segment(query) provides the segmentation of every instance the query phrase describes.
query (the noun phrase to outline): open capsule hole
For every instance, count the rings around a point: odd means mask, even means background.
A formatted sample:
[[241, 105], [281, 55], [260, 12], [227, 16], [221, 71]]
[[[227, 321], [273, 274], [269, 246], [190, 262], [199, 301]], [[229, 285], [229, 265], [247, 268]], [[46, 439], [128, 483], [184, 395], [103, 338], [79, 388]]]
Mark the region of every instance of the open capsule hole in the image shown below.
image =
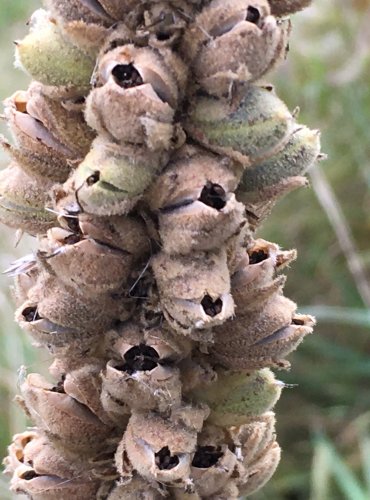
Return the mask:
[[249, 264], [252, 265], [257, 264], [269, 258], [269, 254], [264, 250], [260, 249], [260, 250], [253, 251], [249, 253]]
[[132, 374], [137, 371], [148, 371], [152, 370], [158, 366], [159, 362], [159, 355], [157, 351], [153, 348], [144, 344], [140, 344], [131, 348], [125, 353], [124, 358], [125, 363], [119, 367], [116, 367], [120, 370]]
[[246, 21], [250, 22], [257, 25], [261, 17], [260, 13], [258, 9], [252, 6], [249, 6], [247, 9]]
[[172, 456], [168, 447], [167, 446], [162, 448], [159, 452], [155, 454], [155, 463], [157, 467], [161, 470], [170, 470], [176, 467], [179, 463], [179, 459], [176, 455]]
[[223, 453], [219, 447], [209, 446], [203, 446], [198, 448], [193, 458], [192, 465], [193, 467], [206, 469], [216, 465], [219, 460], [223, 455]]
[[214, 301], [213, 300], [209, 295], [206, 295], [201, 302], [201, 304], [206, 314], [211, 317], [215, 317], [217, 315], [222, 312], [223, 303], [221, 299], [219, 298]]
[[226, 199], [226, 193], [222, 186], [218, 184], [207, 182], [203, 188], [199, 200], [206, 205], [217, 210], [222, 210], [225, 206], [227, 202]]
[[140, 74], [137, 70], [132, 63], [128, 64], [119, 64], [114, 67], [112, 71], [112, 75], [116, 84], [125, 89], [135, 87], [143, 84], [143, 80]]
[[41, 319], [41, 317], [38, 313], [37, 306], [32, 306], [25, 308], [22, 312], [22, 317], [23, 315], [25, 321], [28, 322], [33, 322]]

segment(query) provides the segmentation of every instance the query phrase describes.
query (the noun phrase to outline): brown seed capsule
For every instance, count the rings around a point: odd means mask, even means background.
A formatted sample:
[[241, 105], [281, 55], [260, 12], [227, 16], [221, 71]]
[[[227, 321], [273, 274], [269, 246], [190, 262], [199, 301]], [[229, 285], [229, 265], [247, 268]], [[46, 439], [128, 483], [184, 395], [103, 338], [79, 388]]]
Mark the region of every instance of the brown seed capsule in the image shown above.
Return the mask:
[[66, 394], [61, 386], [55, 387], [47, 382], [41, 375], [29, 374], [21, 386], [21, 392], [27, 409], [32, 419], [41, 431], [47, 435], [52, 442], [63, 448], [80, 453], [90, 454], [106, 447], [106, 439], [112, 436], [112, 427], [106, 426], [85, 406]]
[[196, 432], [184, 426], [154, 414], [145, 414], [133, 413], [124, 436], [124, 449], [132, 465], [140, 475], [150, 481], [154, 480], [163, 483], [176, 485], [176, 487], [190, 487], [192, 483], [190, 479], [190, 469], [193, 454], [196, 448]]
[[179, 93], [178, 83], [161, 56], [157, 55], [154, 51], [148, 48], [137, 48], [132, 45], [124, 45], [113, 50], [104, 55], [99, 64], [97, 75], [97, 84], [101, 85], [93, 90], [89, 95], [86, 106], [86, 120], [90, 126], [111, 140], [140, 145], [146, 145], [152, 150], [169, 150], [172, 146], [175, 130], [173, 124], [174, 110], [177, 106]]
[[220, 252], [201, 252], [187, 256], [170, 257], [163, 252], [156, 255], [151, 261], [159, 292], [164, 315], [171, 326], [178, 332], [196, 339], [205, 341], [210, 340], [210, 335], [206, 330], [223, 323], [234, 314], [234, 303], [230, 294], [230, 280], [225, 251], [221, 250]]
[[136, 256], [97, 242], [92, 239], [80, 239], [75, 233], [58, 228], [54, 228], [48, 231], [48, 237], [41, 240], [38, 255], [39, 263], [47, 272], [56, 276], [65, 287], [72, 287], [77, 291], [82, 288], [86, 297], [95, 297], [106, 292], [111, 292], [128, 287], [128, 281], [137, 260]]
[[269, 15], [269, 6], [267, 0], [252, 1], [238, 0], [230, 0], [226, 1], [214, 0], [202, 12], [196, 19], [193, 27], [188, 30], [183, 49], [184, 53], [189, 52], [194, 55], [193, 66], [196, 80], [201, 87], [209, 93], [218, 96], [228, 96], [233, 85], [257, 80], [273, 68], [285, 54], [289, 29], [289, 22], [283, 22], [277, 23], [274, 17]]
[[4, 224], [16, 229], [20, 229], [32, 235], [45, 234], [48, 229], [56, 224], [56, 216], [44, 208], [49, 203], [51, 199], [47, 191], [52, 187], [45, 179], [43, 183], [31, 177], [14, 162], [9, 167], [1, 171], [0, 176], [0, 221]]
[[232, 236], [240, 232], [246, 222], [244, 215], [244, 207], [236, 201], [233, 192], [237, 183], [237, 179], [233, 172], [211, 155], [203, 154], [197, 154], [195, 150], [170, 163], [165, 172], [160, 175], [147, 194], [147, 198], [152, 210], [158, 214], [159, 222], [159, 231], [164, 251], [169, 254], [185, 254], [195, 251], [213, 250], [219, 248]]
[[270, 5], [272, 14], [278, 17], [280, 17], [295, 13], [296, 12], [305, 8], [311, 4], [312, 0], [269, 0]]
[[232, 101], [224, 99], [216, 99], [210, 96], [196, 95], [191, 105], [189, 116], [184, 125], [187, 132], [194, 140], [215, 152], [233, 158], [245, 168], [266, 157], [270, 157], [284, 147], [294, 129], [294, 118], [284, 103], [276, 95], [270, 87], [248, 85]]
[[[31, 175], [35, 175], [40, 178], [58, 182], [63, 182], [69, 175], [72, 166], [67, 162], [84, 156], [81, 152], [76, 154], [68, 145], [63, 144], [55, 134], [55, 130], [51, 131], [39, 118], [40, 112], [45, 111], [46, 102], [42, 96], [39, 100], [43, 101], [44, 105], [39, 112], [40, 104], [38, 102], [36, 110], [30, 96], [30, 92], [17, 92], [5, 101], [5, 115], [16, 144], [12, 146], [3, 141], [3, 146], [14, 159]], [[67, 113], [60, 105], [56, 104], [57, 109], [62, 115]], [[54, 116], [55, 121], [59, 118]], [[50, 125], [50, 120], [46, 123]]]

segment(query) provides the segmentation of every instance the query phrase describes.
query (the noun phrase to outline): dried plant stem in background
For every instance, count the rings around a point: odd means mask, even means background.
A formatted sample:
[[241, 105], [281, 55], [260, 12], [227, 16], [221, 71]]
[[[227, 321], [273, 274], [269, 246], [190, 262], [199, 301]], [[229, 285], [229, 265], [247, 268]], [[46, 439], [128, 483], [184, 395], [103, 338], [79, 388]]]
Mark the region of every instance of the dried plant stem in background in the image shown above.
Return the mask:
[[285, 277], [277, 273], [296, 258], [295, 251], [283, 251], [275, 244], [255, 238], [255, 231], [280, 197], [306, 183], [304, 174], [320, 156], [319, 133], [296, 123], [296, 118], [263, 79], [285, 56], [291, 24], [286, 16], [308, 5], [308, 1], [227, 0], [223, 1], [46, 0], [46, 9], [33, 14], [29, 36], [17, 43], [17, 63], [34, 78], [27, 91], [18, 91], [5, 102], [5, 113], [15, 144], [2, 141], [12, 160], [0, 179], [0, 220], [37, 238], [38, 251], [15, 263], [8, 272], [15, 277], [16, 319], [37, 346], [45, 348], [55, 359], [49, 370], [54, 382], [32, 373], [22, 381], [20, 403], [36, 427], [15, 436], [5, 463], [12, 490], [36, 500], [76, 498], [121, 499], [127, 498], [230, 499], [253, 493], [268, 481], [278, 465], [281, 453], [275, 437], [273, 408], [285, 384], [277, 380], [270, 368], [288, 368], [286, 357], [313, 328], [314, 318], [297, 313], [295, 303], [283, 296]]

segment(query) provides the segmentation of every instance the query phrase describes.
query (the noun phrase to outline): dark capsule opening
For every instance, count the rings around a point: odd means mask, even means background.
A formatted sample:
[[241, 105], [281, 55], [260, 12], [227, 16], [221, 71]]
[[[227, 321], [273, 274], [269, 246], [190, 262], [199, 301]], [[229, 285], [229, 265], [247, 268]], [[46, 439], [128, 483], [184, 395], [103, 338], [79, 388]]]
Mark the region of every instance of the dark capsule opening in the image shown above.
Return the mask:
[[152, 370], [158, 366], [159, 360], [159, 355], [157, 351], [153, 348], [144, 344], [140, 344], [131, 348], [125, 353], [124, 358], [125, 363], [119, 369], [128, 373], [131, 374], [137, 371], [148, 371]]
[[198, 448], [193, 458], [192, 466], [198, 468], [209, 468], [215, 465], [218, 461], [223, 455], [223, 453], [219, 447], [209, 446], [203, 446]]
[[250, 265], [257, 264], [269, 258], [269, 256], [267, 252], [261, 249], [262, 250], [252, 251], [249, 255], [249, 263]]
[[25, 471], [20, 477], [20, 478], [29, 481], [27, 480], [31, 480], [40, 476], [34, 471]]
[[116, 83], [122, 88], [126, 89], [138, 86], [143, 84], [142, 78], [140, 74], [137, 70], [132, 63], [128, 64], [120, 64], [115, 66], [112, 71], [112, 74]]
[[169, 448], [167, 446], [162, 448], [159, 452], [155, 454], [155, 463], [157, 467], [161, 470], [170, 470], [176, 467], [179, 463], [179, 459], [176, 455], [172, 456], [171, 455]]
[[33, 322], [42, 319], [38, 313], [37, 306], [32, 306], [25, 308], [22, 312], [22, 316], [23, 316], [26, 322]]
[[259, 10], [256, 8], [252, 6], [250, 6], [247, 8], [247, 12], [246, 21], [250, 22], [254, 24], [258, 24], [259, 21], [261, 16]]
[[221, 299], [219, 298], [214, 301], [213, 300], [209, 295], [206, 295], [201, 302], [201, 304], [206, 314], [211, 317], [215, 317], [217, 315], [222, 312], [223, 303]]
[[86, 179], [86, 184], [89, 186], [91, 186], [98, 182], [100, 179], [100, 172], [98, 171], [96, 171]]
[[217, 210], [221, 210], [225, 207], [226, 203], [226, 193], [222, 186], [209, 182], [203, 187], [199, 200], [206, 205], [211, 207]]

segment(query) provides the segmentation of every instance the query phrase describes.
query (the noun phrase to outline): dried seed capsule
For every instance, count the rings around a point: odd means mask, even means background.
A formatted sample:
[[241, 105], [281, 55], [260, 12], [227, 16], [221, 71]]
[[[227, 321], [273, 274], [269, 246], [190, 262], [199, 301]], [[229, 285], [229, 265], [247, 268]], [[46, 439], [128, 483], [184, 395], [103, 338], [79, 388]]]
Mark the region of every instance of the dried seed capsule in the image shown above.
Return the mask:
[[237, 197], [246, 204], [251, 203], [269, 201], [271, 194], [275, 199], [280, 190], [284, 192], [286, 188], [285, 184], [291, 180], [293, 180], [300, 176], [304, 175], [319, 157], [320, 153], [320, 133], [316, 130], [311, 130], [304, 126], [296, 125], [295, 131], [291, 135], [289, 140], [285, 147], [275, 155], [245, 170], [237, 192]]
[[189, 395], [196, 401], [203, 401], [210, 407], [211, 412], [207, 422], [223, 427], [239, 426], [245, 423], [252, 417], [260, 415], [272, 409], [281, 395], [281, 391], [284, 384], [275, 379], [274, 375], [269, 369], [265, 369], [254, 372], [238, 373], [226, 372], [219, 370], [217, 380], [208, 386], [200, 386]]
[[152, 150], [170, 149], [173, 144], [175, 129], [173, 124], [174, 110], [177, 106], [179, 94], [178, 82], [169, 69], [163, 58], [148, 48], [137, 48], [132, 45], [124, 45], [113, 50], [104, 55], [99, 64], [97, 75], [97, 84], [102, 85], [94, 89], [88, 97], [86, 107], [86, 120], [90, 126], [111, 140], [147, 146]]
[[192, 104], [188, 119], [185, 123], [186, 130], [192, 138], [209, 149], [217, 153], [229, 156], [239, 162], [245, 167], [265, 157], [269, 157], [281, 149], [287, 142], [294, 127], [294, 119], [286, 106], [269, 87], [262, 87], [250, 85], [241, 93], [242, 97], [232, 102], [207, 96], [196, 96]]
[[312, 0], [269, 0], [270, 5], [272, 14], [278, 17], [280, 17], [295, 13], [296, 12], [305, 8], [311, 4]]
[[295, 315], [295, 304], [283, 296], [275, 294], [261, 308], [238, 316], [231, 325], [223, 325], [215, 328], [215, 343], [210, 350], [212, 358], [230, 370], [249, 369], [256, 369], [266, 367], [288, 368], [290, 364], [283, 358], [294, 350], [307, 334], [311, 333], [315, 320], [309, 316]]
[[130, 146], [123, 147], [113, 143], [107, 142], [99, 138], [94, 142], [91, 150], [65, 186], [66, 192], [76, 193], [75, 196], [80, 207], [88, 213], [98, 215], [110, 215], [125, 214], [131, 210], [151, 182], [155, 174], [167, 160], [166, 155], [156, 155], [150, 156], [146, 150], [140, 151]]
[[[82, 152], [77, 153], [67, 145], [62, 143], [40, 119], [40, 113], [42, 109], [45, 117], [46, 98], [42, 97], [36, 101], [42, 100], [44, 105], [38, 103], [36, 111], [33, 100], [30, 96], [30, 92], [17, 92], [5, 101], [5, 115], [11, 132], [15, 141], [14, 147], [3, 141], [3, 147], [30, 175], [56, 182], [62, 182], [66, 180], [71, 170], [70, 160], [75, 160], [84, 156]], [[56, 106], [63, 116], [67, 112], [57, 103]], [[77, 131], [78, 127], [71, 126], [71, 130]], [[46, 121], [50, 124], [50, 116]]]
[[35, 79], [46, 85], [55, 86], [72, 86], [81, 89], [89, 87], [90, 80], [95, 64], [94, 59], [92, 58], [65, 39], [56, 22], [50, 17], [46, 11], [39, 9], [32, 15], [30, 23], [31, 27], [30, 32], [23, 40], [16, 42], [16, 62], [21, 67]]
[[201, 87], [209, 93], [218, 96], [226, 96], [230, 94], [230, 90], [234, 84], [242, 84], [259, 79], [276, 65], [285, 56], [289, 26], [288, 22], [277, 22], [274, 17], [269, 15], [269, 6], [267, 0], [252, 1], [242, 0], [230, 0], [226, 1], [214, 0], [202, 12], [195, 20], [194, 27], [188, 30], [183, 49], [194, 55], [193, 66], [196, 80]]
[[24, 399], [24, 404], [32, 419], [40, 430], [54, 443], [61, 447], [74, 452], [85, 454], [90, 454], [106, 447], [106, 439], [112, 436], [112, 428], [103, 424], [88, 408], [66, 394], [61, 386], [55, 387], [47, 382], [40, 374], [29, 374], [21, 386], [21, 392]]
[[195, 150], [193, 154], [185, 154], [178, 159], [169, 164], [168, 168], [158, 178], [149, 191], [146, 196], [151, 209], [158, 213], [160, 234], [164, 251], [169, 254], [186, 254], [192, 251], [200, 251], [217, 249], [221, 246], [231, 237], [241, 231], [246, 222], [244, 215], [244, 207], [236, 201], [232, 190], [236, 189], [237, 179], [233, 172], [211, 155], [199, 153]]
[[22, 328], [30, 332], [41, 345], [48, 345], [62, 347], [68, 338], [72, 338], [72, 331], [83, 347], [83, 340], [103, 332], [111, 327], [116, 321], [128, 319], [133, 312], [135, 305], [133, 300], [127, 298], [127, 293], [116, 292], [108, 294], [100, 294], [93, 297], [86, 297], [80, 294], [78, 290], [63, 287], [55, 277], [46, 275], [41, 275], [37, 283], [29, 292], [28, 301], [21, 306], [16, 313], [16, 317]]
[[116, 460], [125, 451], [132, 465], [140, 475], [150, 481], [154, 480], [166, 484], [172, 484], [179, 488], [191, 486], [190, 473], [190, 468], [193, 454], [196, 448], [196, 431], [154, 414], [145, 414], [133, 413], [121, 444], [117, 452]]
[[48, 189], [51, 189], [51, 185], [46, 181], [42, 184], [37, 180], [31, 177], [19, 167], [16, 163], [12, 163], [9, 167], [1, 171], [0, 176], [0, 221], [4, 224], [16, 229], [20, 229], [33, 235], [41, 234], [45, 234], [48, 229], [56, 224], [56, 219], [55, 215], [45, 209], [45, 205], [49, 204], [51, 200], [48, 194]]
[[201, 252], [187, 256], [179, 256], [175, 257], [169, 256], [162, 252], [156, 255], [151, 262], [159, 290], [161, 305], [165, 316], [170, 325], [178, 332], [196, 339], [205, 341], [210, 340], [211, 335], [204, 330], [223, 323], [234, 314], [234, 304], [230, 292], [230, 280], [225, 250], [217, 253]]
[[40, 248], [37, 255], [40, 264], [47, 272], [56, 276], [65, 287], [72, 287], [77, 291], [82, 288], [86, 297], [96, 297], [96, 295], [121, 289], [128, 286], [128, 281], [138, 259], [136, 255], [112, 248], [91, 239], [83, 239], [74, 233], [58, 228], [54, 228], [48, 231], [48, 237], [40, 241]]

